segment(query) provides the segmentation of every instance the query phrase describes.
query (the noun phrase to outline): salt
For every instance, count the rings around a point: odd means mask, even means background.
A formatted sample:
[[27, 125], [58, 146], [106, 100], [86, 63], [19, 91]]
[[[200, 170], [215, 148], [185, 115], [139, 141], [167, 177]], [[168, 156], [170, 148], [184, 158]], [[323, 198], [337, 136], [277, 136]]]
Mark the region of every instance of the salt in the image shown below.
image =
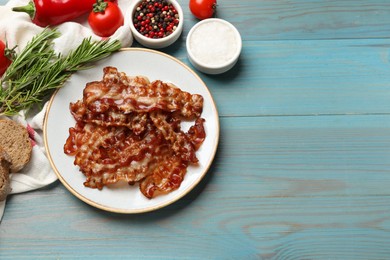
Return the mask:
[[189, 47], [193, 55], [197, 60], [200, 63], [206, 64], [210, 66], [221, 66], [225, 64], [235, 58], [235, 55], [239, 47], [237, 43], [237, 38], [235, 33], [229, 25], [216, 21], [205, 23], [197, 27], [195, 31], [192, 34], [192, 36], [189, 42]]

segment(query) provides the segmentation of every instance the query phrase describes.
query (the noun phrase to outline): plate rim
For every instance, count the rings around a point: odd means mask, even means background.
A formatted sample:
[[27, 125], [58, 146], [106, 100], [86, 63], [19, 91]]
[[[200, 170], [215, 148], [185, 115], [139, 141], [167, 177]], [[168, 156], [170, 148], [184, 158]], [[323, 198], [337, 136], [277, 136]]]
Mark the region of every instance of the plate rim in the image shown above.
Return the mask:
[[199, 75], [186, 64], [177, 58], [166, 53], [156, 50], [137, 47], [125, 47], [127, 48], [122, 48], [117, 52], [127, 51], [146, 52], [150, 52], [155, 54], [164, 56], [176, 62], [196, 77], [197, 80], [203, 85], [205, 90], [209, 95], [211, 99], [211, 102], [215, 109], [214, 116], [216, 119], [216, 129], [217, 131], [215, 140], [213, 140], [213, 149], [210, 155], [210, 163], [205, 168], [201, 176], [193, 182], [179, 195], [163, 203], [153, 206], [146, 207], [138, 209], [125, 209], [115, 208], [103, 205], [84, 196], [78, 192], [66, 181], [57, 168], [51, 155], [47, 138], [48, 116], [49, 113], [55, 98], [61, 88], [57, 89], [51, 96], [47, 104], [43, 122], [43, 137], [44, 145], [47, 157], [53, 170], [62, 184], [64, 185], [69, 192], [85, 203], [96, 208], [109, 212], [124, 214], [136, 214], [154, 211], [165, 207], [176, 202], [184, 197], [196, 187], [204, 178], [213, 163], [218, 147], [220, 135], [220, 126], [218, 109], [209, 89]]

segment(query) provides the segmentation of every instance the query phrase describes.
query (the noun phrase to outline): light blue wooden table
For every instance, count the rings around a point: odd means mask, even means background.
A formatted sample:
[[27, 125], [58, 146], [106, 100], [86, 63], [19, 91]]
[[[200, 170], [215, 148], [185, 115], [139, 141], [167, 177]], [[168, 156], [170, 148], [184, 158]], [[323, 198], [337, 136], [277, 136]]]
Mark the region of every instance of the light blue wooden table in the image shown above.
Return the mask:
[[[83, 259], [144, 259], [390, 259], [390, 2], [386, 0], [240, 0], [220, 0], [218, 7], [218, 17], [228, 20], [238, 28], [243, 37], [243, 51], [237, 66], [228, 73], [216, 77], [198, 73], [208, 86], [218, 106], [221, 128], [219, 148], [214, 162], [205, 179], [188, 195], [172, 205], [151, 213], [136, 215], [119, 215], [98, 210], [77, 199], [59, 182], [41, 190], [10, 196], [0, 228], [0, 259], [63, 259], [79, 257]], [[189, 64], [185, 49], [185, 37], [196, 20], [190, 15], [186, 1], [180, 0], [186, 17], [183, 35], [178, 44], [164, 51]]]

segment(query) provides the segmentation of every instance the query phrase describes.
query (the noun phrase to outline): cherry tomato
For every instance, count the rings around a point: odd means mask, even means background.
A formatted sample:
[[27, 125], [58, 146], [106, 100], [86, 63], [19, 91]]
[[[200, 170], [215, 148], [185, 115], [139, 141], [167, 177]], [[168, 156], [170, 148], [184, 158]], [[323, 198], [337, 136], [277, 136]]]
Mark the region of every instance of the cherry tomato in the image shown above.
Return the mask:
[[97, 2], [94, 6], [93, 10], [88, 17], [88, 21], [91, 28], [96, 35], [103, 37], [108, 37], [112, 35], [118, 28], [124, 24], [124, 18], [121, 10], [118, 5], [112, 2], [106, 2], [103, 0], [97, 0]]
[[0, 76], [2, 76], [7, 69], [10, 64], [11, 64], [11, 60], [7, 57], [5, 53], [6, 47], [6, 46], [1, 40], [0, 42]]
[[190, 0], [189, 3], [189, 7], [192, 14], [197, 18], [201, 20], [213, 17], [215, 13], [217, 4], [216, 0]]

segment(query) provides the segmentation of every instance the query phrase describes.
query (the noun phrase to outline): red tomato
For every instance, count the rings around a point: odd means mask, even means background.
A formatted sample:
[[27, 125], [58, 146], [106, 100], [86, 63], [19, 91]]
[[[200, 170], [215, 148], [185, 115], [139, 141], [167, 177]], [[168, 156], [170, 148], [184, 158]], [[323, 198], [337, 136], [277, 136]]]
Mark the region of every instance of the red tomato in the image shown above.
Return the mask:
[[189, 6], [190, 10], [195, 17], [201, 20], [205, 19], [210, 18], [215, 14], [217, 4], [216, 0], [190, 0], [189, 2]]
[[[112, 35], [118, 28], [124, 24], [124, 18], [121, 10], [118, 5], [112, 2], [106, 2], [97, 0], [97, 9], [94, 5], [94, 10], [90, 14], [88, 18], [89, 25], [95, 34], [102, 37], [108, 37]], [[105, 7], [101, 4], [106, 4]]]
[[5, 52], [6, 46], [1, 40], [0, 42], [0, 76], [2, 76], [7, 69], [10, 64], [11, 64], [11, 60], [7, 57], [6, 58]]

